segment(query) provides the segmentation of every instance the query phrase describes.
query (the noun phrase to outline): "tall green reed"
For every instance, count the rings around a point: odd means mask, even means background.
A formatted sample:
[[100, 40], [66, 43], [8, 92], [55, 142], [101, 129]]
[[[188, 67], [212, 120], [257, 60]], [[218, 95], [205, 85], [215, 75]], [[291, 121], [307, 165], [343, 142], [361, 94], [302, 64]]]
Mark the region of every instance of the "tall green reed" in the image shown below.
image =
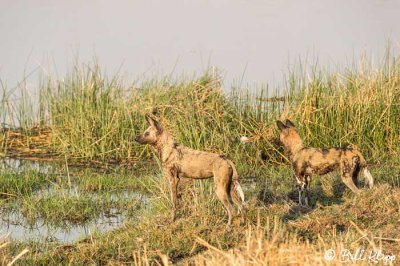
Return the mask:
[[[179, 142], [192, 148], [224, 153], [238, 163], [250, 165], [266, 163], [285, 163], [283, 150], [274, 142], [277, 135], [275, 120], [289, 118], [295, 122], [307, 145], [326, 147], [331, 146], [356, 145], [367, 155], [370, 162], [377, 162], [400, 153], [400, 126], [398, 119], [400, 112], [400, 65], [399, 57], [388, 54], [380, 66], [375, 68], [363, 62], [358, 69], [354, 68], [335, 73], [321, 70], [316, 65], [309, 69], [300, 64], [297, 70], [290, 71], [284, 87], [246, 90], [233, 89], [226, 94], [222, 91], [220, 78], [207, 72], [197, 78], [182, 78], [174, 80], [170, 78], [148, 80], [138, 84], [127, 84], [119, 75], [109, 76], [102, 72], [98, 64], [82, 66], [76, 65], [63, 80], [54, 80], [51, 76], [44, 80], [40, 87], [39, 115], [41, 123], [51, 126], [53, 132], [53, 148], [66, 157], [85, 160], [118, 161], [152, 157], [149, 149], [133, 142], [135, 135], [142, 133], [146, 126], [143, 114], [154, 113]], [[245, 145], [238, 140], [243, 134], [252, 138], [253, 142]], [[29, 111], [18, 114], [28, 121]], [[26, 122], [25, 127], [34, 125]], [[7, 108], [2, 104], [2, 111]]]

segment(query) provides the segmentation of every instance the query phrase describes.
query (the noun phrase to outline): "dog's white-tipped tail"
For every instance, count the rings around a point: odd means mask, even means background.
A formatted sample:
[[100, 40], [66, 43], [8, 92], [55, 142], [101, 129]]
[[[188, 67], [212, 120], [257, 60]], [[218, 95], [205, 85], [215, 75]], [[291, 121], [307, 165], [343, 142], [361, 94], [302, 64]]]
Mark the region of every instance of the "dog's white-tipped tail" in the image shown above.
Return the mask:
[[245, 199], [244, 198], [244, 193], [238, 181], [236, 180], [235, 179], [234, 188], [235, 190], [241, 199], [243, 203]]
[[374, 184], [374, 182], [373, 178], [371, 174], [367, 168], [364, 168], [363, 173], [364, 176], [367, 184], [369, 188], [372, 188]]

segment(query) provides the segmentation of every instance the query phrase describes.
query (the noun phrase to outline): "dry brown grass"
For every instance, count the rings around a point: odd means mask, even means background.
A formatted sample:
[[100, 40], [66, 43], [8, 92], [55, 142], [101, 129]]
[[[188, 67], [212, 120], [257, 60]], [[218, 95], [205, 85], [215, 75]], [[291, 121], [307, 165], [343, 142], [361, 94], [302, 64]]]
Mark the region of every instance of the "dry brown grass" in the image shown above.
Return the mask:
[[[344, 203], [330, 206], [320, 206], [308, 214], [302, 216], [296, 220], [284, 223], [276, 218], [272, 223], [267, 218], [267, 222], [264, 226], [256, 225], [248, 225], [245, 234], [245, 241], [231, 249], [224, 250], [197, 237], [196, 242], [206, 247], [207, 251], [182, 263], [186, 265], [342, 265], [346, 263], [353, 265], [369, 265], [376, 262], [384, 265], [385, 258], [378, 258], [373, 256], [374, 252], [382, 251], [386, 256], [387, 265], [395, 265], [399, 263], [400, 249], [400, 231], [398, 227], [400, 220], [400, 188], [392, 188], [387, 185], [380, 185], [372, 190], [365, 190], [359, 197], [345, 196]], [[329, 250], [333, 250], [336, 257], [332, 260], [325, 259], [325, 253]], [[364, 255], [356, 254], [357, 250], [365, 250]], [[317, 236], [313, 239], [308, 241], [307, 235]], [[350, 254], [354, 256], [351, 260]]]
[[[200, 238], [196, 238], [196, 242], [200, 245], [204, 246], [208, 250], [191, 258], [179, 261], [177, 265], [218, 266], [238, 266], [285, 265], [370, 265], [374, 261], [384, 265], [385, 258], [378, 259], [368, 256], [379, 250], [386, 252], [373, 238], [368, 239], [368, 244], [361, 246], [358, 242], [348, 243], [334, 238], [331, 240], [324, 239], [320, 237], [313, 243], [301, 239], [294, 234], [288, 232], [287, 228], [281, 224], [278, 220], [275, 220], [272, 229], [268, 231], [265, 227], [255, 226], [248, 226], [245, 232], [245, 241], [241, 244], [229, 250], [225, 250], [210, 244], [206, 241]], [[156, 261], [149, 259], [148, 252], [148, 248], [145, 246], [142, 251], [134, 251], [132, 265], [172, 265], [171, 260], [164, 254], [157, 252], [159, 259]], [[395, 265], [398, 256], [394, 257], [392, 253], [383, 253], [390, 256], [385, 259], [389, 262], [385, 265]], [[350, 238], [365, 238], [365, 232], [359, 230]], [[356, 253], [358, 248], [365, 250], [364, 255], [357, 255]], [[325, 254], [329, 252], [333, 252], [333, 259], [327, 259]], [[111, 262], [110, 265], [123, 265], [116, 262], [115, 264]], [[350, 253], [354, 258], [349, 257]]]
[[22, 250], [19, 254], [14, 257], [13, 258], [8, 256], [7, 254], [3, 254], [2, 250], [6, 248], [9, 243], [6, 236], [0, 236], [0, 264], [10, 266], [17, 262], [19, 259], [27, 253], [30, 251], [27, 249]]
[[15, 156], [22, 157], [45, 157], [54, 156], [54, 152], [52, 148], [52, 129], [47, 126], [37, 126], [27, 130], [22, 130], [21, 128], [13, 129], [1, 129], [0, 134], [0, 148], [2, 153], [6, 154], [11, 157]]
[[[367, 257], [352, 261], [345, 255], [338, 255], [346, 249], [349, 249], [353, 254], [357, 247], [351, 247], [342, 242], [335, 240], [326, 240], [319, 238], [313, 245], [309, 242], [300, 240], [298, 237], [288, 234], [284, 228], [276, 228], [269, 234], [262, 229], [249, 227], [246, 232], [246, 242], [242, 245], [226, 251], [210, 245], [201, 239], [197, 240], [209, 249], [208, 251], [200, 255], [192, 261], [185, 264], [190, 265], [249, 265], [343, 265], [344, 260], [352, 265], [370, 265]], [[371, 243], [363, 247], [368, 253], [373, 250], [377, 250], [380, 248], [371, 241]], [[334, 260], [327, 260], [324, 253], [332, 249], [335, 253]]]

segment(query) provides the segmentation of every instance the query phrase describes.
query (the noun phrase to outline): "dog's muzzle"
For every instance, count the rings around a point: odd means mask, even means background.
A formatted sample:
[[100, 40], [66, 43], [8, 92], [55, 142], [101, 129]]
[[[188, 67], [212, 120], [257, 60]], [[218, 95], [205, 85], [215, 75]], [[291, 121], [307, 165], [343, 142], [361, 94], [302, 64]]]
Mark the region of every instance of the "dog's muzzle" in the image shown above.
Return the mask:
[[273, 138], [272, 141], [276, 146], [282, 146], [283, 144], [279, 138]]

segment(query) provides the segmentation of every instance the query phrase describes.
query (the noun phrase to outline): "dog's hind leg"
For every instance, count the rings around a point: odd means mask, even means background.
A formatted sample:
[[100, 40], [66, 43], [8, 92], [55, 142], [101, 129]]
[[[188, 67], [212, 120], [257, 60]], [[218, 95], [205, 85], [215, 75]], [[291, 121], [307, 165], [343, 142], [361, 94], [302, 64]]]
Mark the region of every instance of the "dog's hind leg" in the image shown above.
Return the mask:
[[232, 221], [233, 215], [234, 210], [230, 202], [230, 195], [229, 193], [231, 189], [231, 181], [230, 176], [231, 174], [229, 173], [224, 169], [219, 168], [218, 171], [214, 171], [214, 179], [216, 194], [219, 200], [221, 201], [225, 208], [227, 212], [228, 216], [228, 225], [231, 225]]
[[242, 222], [244, 222], [245, 221], [246, 211], [242, 201], [238, 196], [235, 190], [235, 184], [233, 184], [232, 186], [231, 184], [230, 195], [231, 197], [233, 202], [238, 206], [238, 214], [241, 213], [242, 218]]
[[239, 182], [238, 181], [238, 174], [236, 169], [232, 161], [228, 160], [227, 161], [231, 167], [232, 171], [231, 172], [231, 182], [230, 189], [229, 193], [232, 200], [237, 206], [238, 210], [237, 214], [241, 213], [242, 217], [242, 223], [244, 223], [246, 214], [246, 212], [243, 202], [244, 204], [244, 194]]
[[234, 210], [229, 200], [229, 198], [226, 187], [218, 186], [217, 184], [216, 191], [217, 196], [219, 199], [223, 204], [227, 212], [228, 216], [228, 225], [231, 225], [232, 221], [233, 215]]

